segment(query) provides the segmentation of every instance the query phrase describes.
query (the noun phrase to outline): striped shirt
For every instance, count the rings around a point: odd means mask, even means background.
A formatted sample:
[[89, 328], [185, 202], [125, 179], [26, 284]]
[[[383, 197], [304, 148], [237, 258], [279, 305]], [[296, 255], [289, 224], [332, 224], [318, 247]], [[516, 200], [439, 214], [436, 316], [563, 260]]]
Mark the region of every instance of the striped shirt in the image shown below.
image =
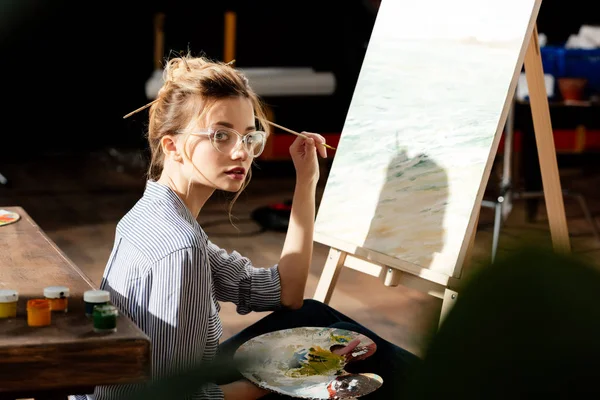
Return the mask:
[[[281, 286], [277, 265], [267, 268], [255, 268], [249, 260], [234, 251], [229, 253], [212, 243], [178, 195], [168, 187], [149, 180], [142, 197], [117, 225], [115, 240], [102, 280], [101, 288], [111, 293], [111, 302], [151, 338], [152, 377], [158, 378], [181, 368], [187, 368], [201, 361], [214, 359], [223, 332], [219, 316], [220, 302], [233, 302], [239, 314], [246, 314], [252, 311], [271, 311], [280, 307]], [[135, 385], [96, 386], [93, 399], [106, 400], [135, 389]], [[223, 393], [217, 385], [211, 384], [199, 391], [193, 399], [223, 399]]]

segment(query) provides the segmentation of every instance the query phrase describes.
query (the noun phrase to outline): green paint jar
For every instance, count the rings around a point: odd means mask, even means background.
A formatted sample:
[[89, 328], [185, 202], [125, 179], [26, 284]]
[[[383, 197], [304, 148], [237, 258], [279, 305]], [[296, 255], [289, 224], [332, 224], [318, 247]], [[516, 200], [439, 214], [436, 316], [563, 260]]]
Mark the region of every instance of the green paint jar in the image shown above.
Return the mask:
[[109, 304], [99, 305], [94, 306], [93, 311], [93, 325], [94, 331], [98, 333], [111, 332], [116, 332], [117, 328], [117, 321], [118, 311], [116, 307]]
[[108, 291], [100, 290], [89, 290], [84, 293], [84, 297], [85, 313], [87, 317], [92, 317], [94, 306], [98, 305], [102, 305], [109, 304], [110, 300], [110, 294]]

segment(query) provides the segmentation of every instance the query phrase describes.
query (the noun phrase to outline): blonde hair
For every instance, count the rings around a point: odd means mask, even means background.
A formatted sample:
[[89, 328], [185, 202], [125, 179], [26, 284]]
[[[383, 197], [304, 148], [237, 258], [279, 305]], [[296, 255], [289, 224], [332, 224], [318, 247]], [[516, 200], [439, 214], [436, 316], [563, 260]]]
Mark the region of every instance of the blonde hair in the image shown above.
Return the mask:
[[[161, 138], [167, 135], [187, 135], [179, 131], [187, 131], [190, 126], [205, 115], [215, 101], [226, 98], [240, 96], [250, 100], [258, 123], [257, 128], [269, 133], [269, 126], [266, 121], [266, 115], [263, 102], [250, 86], [247, 78], [230, 64], [211, 60], [203, 56], [192, 57], [189, 53], [169, 60], [166, 65], [163, 73], [164, 83], [158, 93], [157, 99], [152, 102], [149, 112], [149, 122], [147, 136], [151, 157], [147, 173], [149, 179], [158, 180], [164, 167], [164, 154], [161, 148]], [[233, 204], [249, 183], [251, 176], [251, 171], [249, 171], [245, 182], [230, 203], [229, 212], [231, 219], [231, 211]], [[136, 112], [146, 107], [141, 107]]]

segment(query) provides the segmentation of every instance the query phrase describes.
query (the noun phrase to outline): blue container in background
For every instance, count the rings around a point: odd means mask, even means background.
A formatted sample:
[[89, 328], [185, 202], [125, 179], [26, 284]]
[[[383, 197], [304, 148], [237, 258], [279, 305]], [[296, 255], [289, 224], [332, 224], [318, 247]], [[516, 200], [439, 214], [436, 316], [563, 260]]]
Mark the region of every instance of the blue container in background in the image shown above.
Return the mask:
[[556, 83], [559, 78], [566, 77], [574, 78], [576, 77], [588, 79], [587, 91], [589, 95], [600, 95], [600, 49], [572, 49], [561, 46], [545, 46], [540, 48], [544, 73], [553, 75]]

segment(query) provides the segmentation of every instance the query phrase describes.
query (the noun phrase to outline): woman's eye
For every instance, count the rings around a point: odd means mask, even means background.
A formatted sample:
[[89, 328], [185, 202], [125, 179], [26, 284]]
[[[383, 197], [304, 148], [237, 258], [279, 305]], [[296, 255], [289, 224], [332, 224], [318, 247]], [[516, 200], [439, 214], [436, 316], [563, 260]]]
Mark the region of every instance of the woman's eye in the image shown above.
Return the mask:
[[214, 139], [218, 141], [225, 141], [229, 139], [229, 135], [227, 132], [223, 131], [216, 131], [214, 134]]

